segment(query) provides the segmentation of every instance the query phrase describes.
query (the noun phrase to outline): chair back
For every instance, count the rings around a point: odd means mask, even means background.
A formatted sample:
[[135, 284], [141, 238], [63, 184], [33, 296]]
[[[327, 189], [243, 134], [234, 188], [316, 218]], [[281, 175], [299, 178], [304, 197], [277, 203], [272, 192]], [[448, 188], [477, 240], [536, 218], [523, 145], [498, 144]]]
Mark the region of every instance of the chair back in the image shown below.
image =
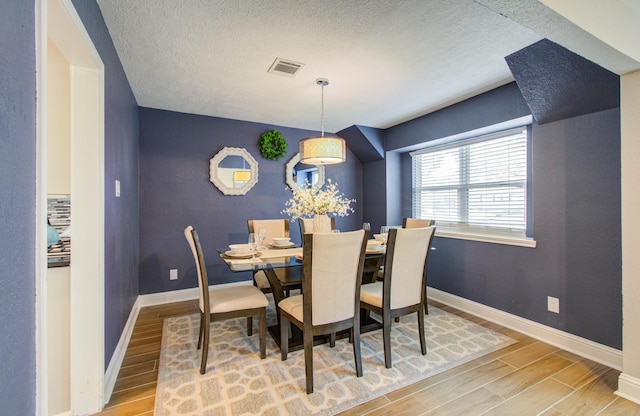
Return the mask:
[[264, 244], [270, 245], [274, 242], [271, 240], [275, 237], [290, 237], [290, 228], [288, 219], [267, 219], [265, 220], [249, 220], [247, 221], [249, 233], [257, 233], [263, 227], [266, 231]]
[[329, 232], [335, 228], [335, 217], [320, 217], [316, 219], [312, 218], [300, 218], [298, 219], [300, 230], [301, 235], [301, 239], [304, 240], [304, 234], [318, 232], [314, 228], [314, 221], [321, 221], [325, 222], [322, 226], [322, 232]]
[[338, 233], [325, 233], [305, 234], [303, 261], [303, 312], [305, 322], [311, 322], [314, 326], [343, 321], [354, 317], [359, 311], [360, 288], [368, 231], [362, 230], [357, 230], [352, 232]]
[[410, 218], [403, 218], [403, 221], [402, 228], [421, 228], [433, 226], [435, 225], [435, 220], [428, 219]]
[[188, 242], [195, 260], [196, 268], [198, 276], [198, 283], [200, 295], [199, 306], [201, 311], [210, 311], [208, 280], [205, 263], [198, 235], [195, 229], [191, 226], [187, 226], [184, 231], [185, 236]]
[[423, 297], [426, 290], [426, 273], [428, 257], [434, 233], [435, 227], [422, 228], [390, 229], [389, 234], [383, 281], [383, 299], [389, 299], [391, 309], [396, 309], [418, 304], [424, 301]]

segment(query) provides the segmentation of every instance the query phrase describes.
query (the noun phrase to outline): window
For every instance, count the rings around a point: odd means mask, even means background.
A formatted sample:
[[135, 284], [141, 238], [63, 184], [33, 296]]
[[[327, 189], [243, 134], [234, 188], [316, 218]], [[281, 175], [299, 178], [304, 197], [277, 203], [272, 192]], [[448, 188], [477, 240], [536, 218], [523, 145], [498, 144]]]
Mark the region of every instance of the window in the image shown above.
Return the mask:
[[526, 126], [497, 133], [468, 139], [411, 153], [413, 173], [413, 216], [418, 218], [435, 219], [440, 231], [450, 231], [480, 234], [496, 234], [518, 238], [525, 238], [527, 215], [527, 131]]

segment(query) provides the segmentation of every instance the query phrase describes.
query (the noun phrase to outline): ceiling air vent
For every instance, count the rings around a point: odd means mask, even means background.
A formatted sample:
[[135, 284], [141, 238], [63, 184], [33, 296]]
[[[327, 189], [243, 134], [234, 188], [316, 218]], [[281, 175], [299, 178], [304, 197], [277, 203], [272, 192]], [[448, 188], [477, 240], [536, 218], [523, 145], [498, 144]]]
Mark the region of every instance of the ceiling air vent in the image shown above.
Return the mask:
[[297, 62], [280, 58], [277, 57], [267, 72], [271, 73], [289, 77], [294, 77], [297, 72], [304, 66], [304, 64]]

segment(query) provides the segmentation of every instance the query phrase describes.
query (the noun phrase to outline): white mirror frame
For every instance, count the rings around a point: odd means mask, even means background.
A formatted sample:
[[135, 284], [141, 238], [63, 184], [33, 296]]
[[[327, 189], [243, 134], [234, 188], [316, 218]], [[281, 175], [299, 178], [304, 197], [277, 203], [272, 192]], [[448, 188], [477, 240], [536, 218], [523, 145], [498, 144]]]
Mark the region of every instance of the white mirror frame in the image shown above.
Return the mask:
[[[258, 163], [244, 148], [228, 147], [223, 147], [214, 157], [210, 159], [210, 181], [225, 195], [245, 195], [258, 181]], [[221, 161], [228, 156], [239, 156], [245, 159], [251, 173], [251, 178], [242, 187], [238, 188], [229, 187], [219, 178], [218, 167]]]
[[[300, 190], [300, 188], [296, 182], [293, 177], [293, 171], [295, 167], [300, 161], [300, 153], [296, 153], [286, 165], [285, 172], [286, 170], [286, 182], [289, 187], [293, 190]], [[325, 169], [323, 165], [317, 165], [318, 171], [318, 180], [313, 186], [313, 188], [319, 188], [324, 185], [325, 179]]]

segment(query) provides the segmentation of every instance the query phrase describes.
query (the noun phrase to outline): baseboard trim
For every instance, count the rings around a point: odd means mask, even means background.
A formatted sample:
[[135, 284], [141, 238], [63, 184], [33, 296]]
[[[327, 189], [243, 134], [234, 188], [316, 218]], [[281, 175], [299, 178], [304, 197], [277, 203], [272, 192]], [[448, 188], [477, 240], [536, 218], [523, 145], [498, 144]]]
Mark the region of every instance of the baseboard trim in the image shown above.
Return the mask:
[[[191, 288], [172, 291], [141, 295], [137, 298], [141, 299], [141, 307], [160, 305], [168, 303], [178, 302], [187, 300], [198, 299], [199, 297], [199, 289], [197, 288]], [[235, 282], [215, 285], [216, 288], [220, 288], [243, 285], [252, 285], [251, 279], [246, 281]]]
[[622, 351], [579, 337], [503, 311], [436, 289], [429, 287], [427, 293], [429, 298], [517, 331], [542, 341], [618, 370], [622, 370]]
[[[138, 296], [135, 301], [118, 343], [105, 373], [104, 380], [104, 404], [108, 403], [114, 388], [117, 378], [120, 369], [139, 313], [142, 307], [158, 305], [195, 299], [199, 298], [199, 289], [197, 287], [187, 289], [142, 295]], [[215, 285], [217, 287], [228, 287], [242, 285], [252, 285], [252, 280]]]
[[634, 402], [640, 405], [640, 379], [637, 378], [624, 373], [621, 373], [618, 380], [618, 390], [614, 393], [619, 396]]
[[140, 297], [138, 296], [130, 312], [128, 319], [122, 332], [121, 336], [112, 356], [104, 376], [104, 404], [108, 403], [114, 388], [126, 351], [128, 345], [141, 307]]

